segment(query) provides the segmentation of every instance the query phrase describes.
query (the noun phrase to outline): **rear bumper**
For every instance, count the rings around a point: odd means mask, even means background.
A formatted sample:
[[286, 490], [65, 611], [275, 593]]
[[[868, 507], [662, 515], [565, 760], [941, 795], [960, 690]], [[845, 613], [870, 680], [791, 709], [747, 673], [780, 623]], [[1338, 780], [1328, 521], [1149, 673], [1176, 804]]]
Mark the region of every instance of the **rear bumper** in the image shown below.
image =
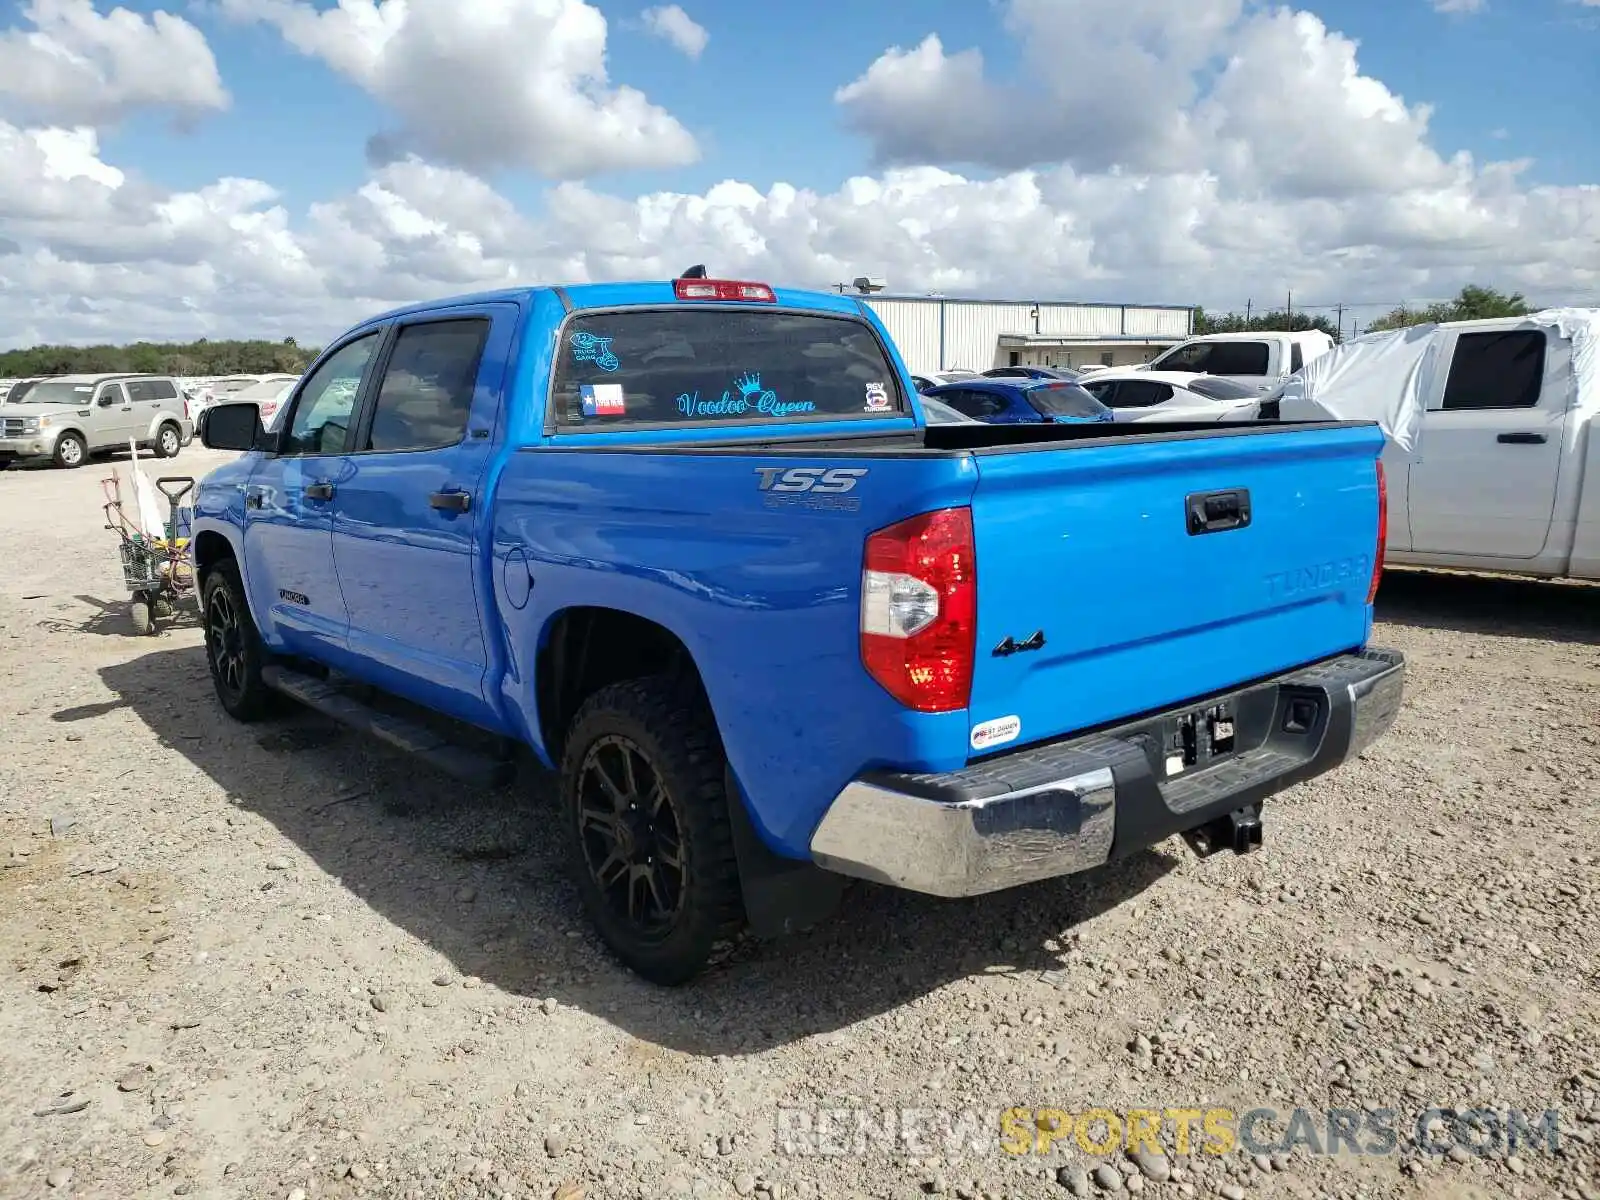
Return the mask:
[[[1272, 680], [1083, 737], [990, 758], [957, 771], [939, 774], [872, 773], [853, 781], [836, 797], [813, 836], [810, 851], [817, 865], [838, 873], [940, 896], [974, 895], [1081, 871], [1204, 825], [1358, 756], [1387, 731], [1400, 711], [1406, 663], [1398, 652], [1369, 649], [1316, 664]], [[1227, 705], [1235, 720], [1235, 751], [1170, 778], [1164, 765], [1174, 720], [1215, 705]]]

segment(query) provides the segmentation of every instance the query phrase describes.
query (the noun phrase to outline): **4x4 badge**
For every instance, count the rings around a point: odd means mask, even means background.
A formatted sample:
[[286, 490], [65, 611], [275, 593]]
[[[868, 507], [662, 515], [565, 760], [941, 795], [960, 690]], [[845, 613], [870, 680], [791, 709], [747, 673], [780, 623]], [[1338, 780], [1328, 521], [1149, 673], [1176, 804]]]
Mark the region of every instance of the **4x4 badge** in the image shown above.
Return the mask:
[[992, 655], [999, 657], [1006, 657], [1019, 652], [1033, 651], [1041, 649], [1046, 643], [1044, 632], [1040, 629], [1036, 631], [1024, 641], [1019, 642], [1009, 636], [993, 648]]

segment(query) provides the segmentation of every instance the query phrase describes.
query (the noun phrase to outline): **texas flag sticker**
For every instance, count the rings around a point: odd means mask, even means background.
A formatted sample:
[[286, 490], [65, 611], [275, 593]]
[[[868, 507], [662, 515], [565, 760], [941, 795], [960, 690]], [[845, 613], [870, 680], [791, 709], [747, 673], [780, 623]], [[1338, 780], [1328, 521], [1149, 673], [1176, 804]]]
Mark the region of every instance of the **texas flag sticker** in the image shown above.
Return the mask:
[[611, 383], [585, 384], [580, 386], [582, 412], [585, 417], [602, 416], [618, 416], [625, 415], [625, 400], [623, 387], [619, 384]]

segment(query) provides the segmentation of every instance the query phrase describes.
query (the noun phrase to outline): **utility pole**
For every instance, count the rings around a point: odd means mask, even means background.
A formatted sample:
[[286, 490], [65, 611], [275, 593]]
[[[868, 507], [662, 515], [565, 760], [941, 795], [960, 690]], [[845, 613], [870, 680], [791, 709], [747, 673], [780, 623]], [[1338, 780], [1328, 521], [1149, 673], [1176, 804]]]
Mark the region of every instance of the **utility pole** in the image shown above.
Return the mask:
[[1253, 307], [1253, 299], [1247, 299], [1246, 312], [1246, 331], [1249, 330], [1252, 317]]
[[1293, 324], [1292, 320], [1293, 314], [1292, 289], [1287, 293], [1286, 308], [1287, 322], [1291, 330]]
[[1343, 336], [1342, 321], [1342, 315], [1344, 306], [1342, 302], [1336, 305], [1337, 322], [1336, 326], [1337, 334], [1337, 340], [1342, 341]]

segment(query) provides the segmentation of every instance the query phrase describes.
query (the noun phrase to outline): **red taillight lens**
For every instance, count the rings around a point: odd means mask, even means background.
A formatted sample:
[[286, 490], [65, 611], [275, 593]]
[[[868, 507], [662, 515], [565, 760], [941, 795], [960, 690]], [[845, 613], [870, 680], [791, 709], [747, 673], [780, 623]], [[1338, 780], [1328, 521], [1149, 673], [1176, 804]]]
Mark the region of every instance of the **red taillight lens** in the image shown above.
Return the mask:
[[1376, 475], [1378, 498], [1378, 527], [1375, 557], [1366, 603], [1370, 605], [1374, 602], [1380, 587], [1387, 541], [1388, 507], [1385, 469], [1381, 459], [1377, 463]]
[[860, 619], [861, 656], [868, 673], [899, 702], [918, 712], [946, 712], [968, 707], [974, 664], [977, 595], [975, 549], [970, 509], [963, 506], [921, 514], [869, 535], [866, 543]]
[[676, 279], [674, 283], [675, 296], [681, 300], [695, 300], [776, 303], [776, 297], [772, 287], [763, 283], [723, 280], [697, 279]]

